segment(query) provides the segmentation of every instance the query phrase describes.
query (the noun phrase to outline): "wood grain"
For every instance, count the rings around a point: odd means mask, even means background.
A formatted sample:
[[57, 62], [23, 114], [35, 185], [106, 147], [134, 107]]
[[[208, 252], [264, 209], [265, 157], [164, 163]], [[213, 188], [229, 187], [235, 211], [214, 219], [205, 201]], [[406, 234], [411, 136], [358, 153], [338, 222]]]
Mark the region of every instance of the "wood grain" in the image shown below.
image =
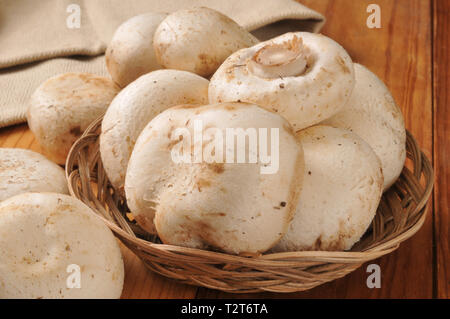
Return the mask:
[[449, 298], [450, 294], [450, 271], [449, 226], [450, 222], [449, 215], [450, 181], [450, 163], [448, 157], [450, 153], [450, 113], [449, 109], [450, 101], [449, 89], [450, 85], [450, 66], [449, 62], [450, 56], [450, 25], [449, 21], [450, 7], [450, 1], [444, 1], [434, 0], [433, 6], [434, 28], [433, 36], [434, 84], [434, 161], [435, 173], [437, 177], [435, 187], [434, 197], [435, 215], [436, 268], [436, 297], [441, 298]]
[[124, 257], [125, 271], [125, 280], [122, 298], [147, 298], [168, 299], [172, 298], [176, 299], [187, 298], [194, 298], [198, 288], [193, 286], [183, 285], [154, 273], [147, 269], [137, 256], [132, 253], [128, 248], [121, 244], [122, 253]]
[[[275, 294], [267, 293], [247, 295], [233, 295], [207, 289], [183, 285], [162, 277], [147, 270], [136, 256], [126, 248], [122, 247], [126, 271], [126, 279], [122, 298], [208, 298], [212, 297], [227, 298], [253, 297], [258, 298], [413, 298], [449, 297], [449, 235], [448, 230], [449, 166], [447, 156], [449, 152], [449, 112], [446, 108], [448, 100], [448, 21], [448, 1], [434, 0], [433, 13], [430, 0], [375, 0], [381, 7], [382, 29], [370, 29], [366, 28], [367, 6], [375, 1], [358, 0], [301, 0], [304, 4], [324, 14], [327, 20], [323, 33], [333, 38], [344, 46], [355, 61], [364, 64], [379, 76], [387, 85], [404, 113], [406, 126], [414, 135], [429, 157], [434, 156], [437, 180], [434, 196], [436, 212], [433, 219], [431, 212], [421, 230], [395, 252], [373, 262], [380, 265], [382, 273], [382, 289], [368, 289], [366, 285], [366, 265], [346, 277], [305, 292], [290, 294]], [[29, 148], [39, 152], [40, 148], [26, 124], [0, 129], [0, 147], [14, 147]], [[434, 88], [434, 130], [433, 124], [432, 47], [432, 24], [430, 19], [434, 16], [438, 24], [434, 28], [434, 80], [437, 84]], [[433, 238], [436, 248], [433, 252]]]

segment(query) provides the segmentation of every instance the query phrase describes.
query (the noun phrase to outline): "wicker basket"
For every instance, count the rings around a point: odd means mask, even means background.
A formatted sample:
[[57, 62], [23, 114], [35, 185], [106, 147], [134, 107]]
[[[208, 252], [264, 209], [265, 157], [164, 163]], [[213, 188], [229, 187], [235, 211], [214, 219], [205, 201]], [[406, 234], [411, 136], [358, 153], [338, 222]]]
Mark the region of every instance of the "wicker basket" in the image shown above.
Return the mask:
[[89, 205], [104, 221], [121, 241], [137, 255], [152, 270], [162, 275], [186, 283], [234, 293], [242, 293], [266, 291], [277, 292], [292, 292], [306, 290], [344, 276], [358, 268], [364, 263], [387, 254], [397, 249], [401, 243], [416, 233], [422, 225], [426, 217], [426, 203], [431, 193], [433, 182], [433, 171], [429, 161], [420, 149], [412, 135], [407, 131], [407, 155], [409, 159], [398, 181], [383, 196], [372, 225], [360, 241], [348, 252], [307, 251], [266, 254], [258, 256], [239, 256], [216, 252], [162, 244], [157, 237], [148, 234], [127, 218], [126, 214], [128, 210], [122, 197], [114, 192], [104, 172], [98, 149], [98, 136], [102, 119], [97, 119], [73, 146], [67, 159], [66, 170], [71, 194]]

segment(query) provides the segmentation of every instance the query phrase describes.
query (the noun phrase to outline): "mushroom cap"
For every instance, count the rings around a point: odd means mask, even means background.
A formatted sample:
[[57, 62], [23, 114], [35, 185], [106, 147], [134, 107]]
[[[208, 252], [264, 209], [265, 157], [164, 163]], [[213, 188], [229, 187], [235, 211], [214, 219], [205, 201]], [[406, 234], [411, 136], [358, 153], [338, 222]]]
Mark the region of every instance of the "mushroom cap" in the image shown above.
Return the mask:
[[297, 131], [317, 123], [335, 114], [344, 106], [351, 94], [354, 84], [354, 73], [351, 59], [343, 47], [331, 39], [323, 35], [304, 32], [297, 32], [285, 34], [267, 41], [259, 43], [252, 47], [240, 50], [228, 57], [211, 78], [209, 89], [209, 102], [213, 103], [237, 101], [255, 103], [268, 110], [276, 112], [286, 118], [293, 127]]
[[240, 26], [234, 21], [221, 13], [209, 8], [202, 7], [177, 11], [171, 14], [161, 22], [156, 31], [154, 37], [154, 47], [157, 59], [161, 65], [167, 68], [189, 71], [204, 76], [212, 74], [229, 55], [238, 50], [258, 43], [258, 40], [251, 34]]
[[108, 78], [86, 73], [65, 73], [53, 77], [47, 80], [38, 87], [32, 95], [27, 115], [28, 125], [47, 156], [59, 164], [65, 164], [65, 160], [72, 145], [92, 121], [103, 115], [115, 95], [119, 92], [119, 88]]
[[[124, 277], [124, 267], [119, 245], [109, 228], [82, 202], [67, 195], [52, 193], [24, 193], [10, 198], [0, 203], [0, 276], [0, 298], [120, 298]], [[81, 273], [80, 288], [67, 288], [73, 271], [68, 265], [77, 265]]]
[[59, 166], [52, 162], [42, 155], [36, 152], [30, 150], [15, 148], [0, 148], [0, 201], [4, 200], [15, 195], [28, 192], [51, 192], [68, 194], [67, 183], [64, 170]]
[[380, 160], [367, 143], [355, 134], [343, 129], [320, 125], [311, 127], [298, 133], [299, 137], [304, 149], [305, 171], [303, 187], [296, 213], [287, 233], [273, 250], [278, 251], [321, 250], [331, 251], [340, 250], [348, 250], [357, 242], [366, 231], [375, 215], [382, 193], [383, 178]]
[[100, 137], [100, 152], [105, 171], [113, 186], [118, 190], [123, 190], [127, 165], [136, 140], [144, 127], [151, 119], [161, 112], [170, 107], [181, 104], [207, 104], [208, 96], [207, 92], [209, 81], [195, 74], [183, 71], [173, 70], [158, 70], [142, 76], [122, 90], [113, 100], [104, 117], [102, 124], [102, 131]]
[[[223, 103], [223, 104], [200, 106], [176, 106], [165, 111], [153, 119], [142, 132], [137, 141], [129, 162], [125, 184], [127, 203], [136, 220], [141, 227], [150, 232], [156, 231], [164, 243], [189, 247], [218, 249], [230, 253], [255, 253], [262, 252], [272, 247], [284, 235], [291, 220], [297, 204], [303, 176], [303, 151], [287, 121], [278, 115], [267, 111], [255, 105], [240, 103]], [[205, 129], [203, 142], [193, 141], [190, 148], [187, 144], [185, 149], [192, 151], [192, 146], [203, 145], [203, 154], [209, 154], [205, 151], [209, 148], [210, 154], [219, 154], [221, 146], [214, 142], [213, 133], [207, 133], [206, 127], [226, 137], [226, 130], [231, 128], [252, 129], [266, 128], [279, 132], [279, 153], [271, 146], [267, 146], [272, 155], [279, 154], [278, 170], [272, 174], [261, 174], [262, 163], [259, 156], [257, 162], [236, 163], [236, 153], [231, 161], [219, 160], [215, 162], [207, 159], [190, 163], [175, 163], [170, 154], [179, 142], [184, 143], [188, 138], [179, 139], [175, 131], [180, 128], [186, 128], [195, 139], [193, 129], [199, 121]], [[223, 143], [227, 149], [234, 149], [226, 142], [224, 137]], [[270, 141], [277, 134], [268, 133]], [[245, 150], [247, 155], [250, 148], [247, 141]]]
[[354, 65], [355, 73], [355, 87], [348, 102], [340, 112], [322, 123], [325, 124], [350, 130], [358, 135], [366, 141], [372, 148], [381, 160], [384, 178], [384, 190], [388, 189], [397, 179], [401, 173], [406, 159], [406, 134], [404, 121], [402, 113], [400, 109], [396, 104], [391, 94], [388, 89], [380, 79], [373, 73], [363, 66], [355, 63]]
[[151, 12], [136, 16], [122, 23], [115, 32], [113, 37], [107, 48], [105, 55], [107, 68], [114, 82], [118, 84], [120, 87], [124, 87], [142, 75], [154, 70], [163, 68], [157, 61], [153, 47], [153, 37], [157, 27], [168, 14], [162, 13]]

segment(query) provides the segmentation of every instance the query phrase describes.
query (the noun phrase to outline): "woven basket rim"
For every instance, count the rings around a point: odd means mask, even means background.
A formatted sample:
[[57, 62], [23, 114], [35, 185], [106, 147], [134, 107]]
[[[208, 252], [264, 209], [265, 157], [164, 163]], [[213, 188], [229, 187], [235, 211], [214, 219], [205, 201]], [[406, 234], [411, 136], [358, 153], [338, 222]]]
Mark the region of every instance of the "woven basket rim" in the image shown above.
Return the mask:
[[[220, 259], [226, 256], [226, 260], [234, 259], [236, 262], [241, 261], [248, 262], [249, 257], [264, 260], [302, 258], [314, 257], [314, 259], [323, 258], [327, 260], [336, 259], [344, 263], [346, 258], [351, 258], [353, 263], [355, 258], [362, 262], [380, 257], [398, 248], [400, 243], [414, 235], [420, 229], [424, 222], [427, 214], [425, 212], [416, 223], [400, 236], [389, 240], [384, 243], [362, 251], [299, 251], [270, 253], [266, 253], [256, 256], [245, 256], [233, 255], [221, 252], [179, 246], [164, 244], [160, 244], [149, 241], [133, 236], [102, 216], [96, 213], [95, 215], [100, 217], [115, 233], [139, 245], [145, 245], [149, 247], [154, 248], [181, 253], [186, 252], [195, 253], [200, 255], [205, 254]], [[70, 180], [73, 167], [71, 168], [76, 151], [82, 141], [88, 139], [94, 139], [98, 138], [98, 134], [93, 133], [101, 124], [103, 116], [91, 123], [91, 124], [77, 141], [73, 145], [66, 160], [66, 178]], [[427, 164], [426, 167], [430, 168], [429, 175], [421, 201], [417, 206], [416, 210], [423, 210], [431, 194], [434, 182], [434, 173], [428, 159], [422, 151], [421, 152], [416, 141], [412, 134], [406, 129], [408, 141], [412, 143], [415, 149], [420, 151], [422, 159]], [[70, 183], [69, 187], [71, 195], [76, 197]]]

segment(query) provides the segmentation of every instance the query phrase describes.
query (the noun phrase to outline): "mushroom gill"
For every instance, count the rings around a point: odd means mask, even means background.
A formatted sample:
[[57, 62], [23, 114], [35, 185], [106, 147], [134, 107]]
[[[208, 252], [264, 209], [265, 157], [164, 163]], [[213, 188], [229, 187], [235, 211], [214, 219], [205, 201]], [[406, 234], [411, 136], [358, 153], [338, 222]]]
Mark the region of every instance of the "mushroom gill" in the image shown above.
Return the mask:
[[310, 57], [310, 50], [304, 46], [302, 38], [295, 36], [291, 39], [280, 44], [271, 43], [264, 46], [256, 52], [252, 58], [247, 61], [247, 67], [250, 72], [258, 77], [272, 79], [282, 77], [299, 76], [305, 73]]

